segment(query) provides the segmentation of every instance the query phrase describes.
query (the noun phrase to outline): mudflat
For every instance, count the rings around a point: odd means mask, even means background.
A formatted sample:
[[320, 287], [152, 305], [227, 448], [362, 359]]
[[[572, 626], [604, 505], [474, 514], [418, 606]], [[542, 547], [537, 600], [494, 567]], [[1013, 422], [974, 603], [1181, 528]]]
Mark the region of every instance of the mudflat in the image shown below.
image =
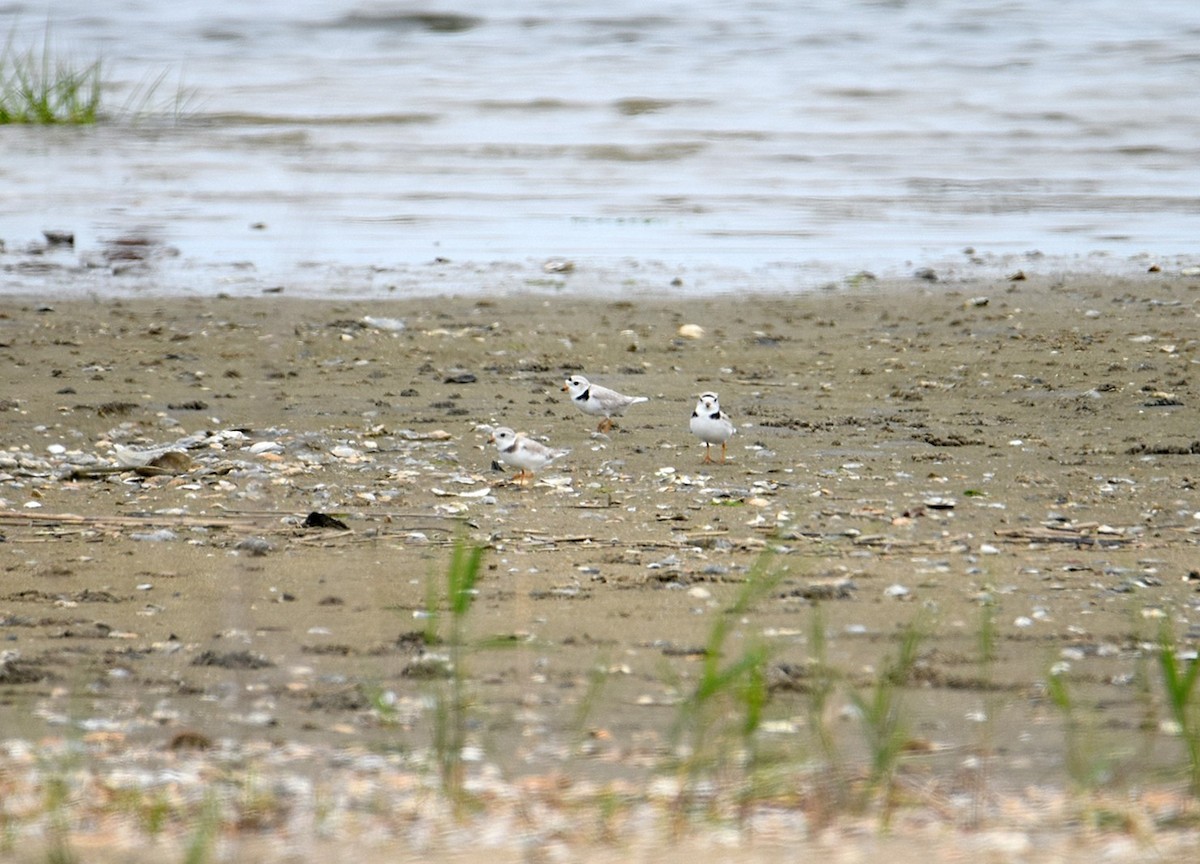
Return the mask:
[[[334, 849], [371, 860], [403, 851], [447, 860], [489, 849], [498, 860], [768, 860], [783, 848], [853, 860], [882, 853], [904, 860], [952, 857], [964, 848], [1027, 859], [1193, 860], [1198, 840], [1185, 751], [1158, 676], [1163, 638], [1191, 657], [1200, 634], [1197, 330], [1200, 278], [1162, 272], [1135, 279], [1075, 276], [967, 283], [872, 283], [794, 296], [598, 299], [555, 293], [360, 302], [263, 298], [68, 300], [9, 296], [0, 301], [0, 354], [6, 367], [0, 460], [0, 707], [4, 842], [18, 860], [44, 860], [48, 843], [87, 851], [82, 860], [164, 860], [208, 835], [219, 860], [315, 860]], [[740, 735], [751, 700], [743, 691], [716, 694], [706, 728], [687, 712], [710, 659], [723, 669], [758, 650], [766, 700], [751, 739]], [[892, 806], [861, 796], [879, 748], [853, 694], [894, 700]], [[506, 426], [571, 452], [519, 485], [487, 439], [491, 427]], [[458, 683], [466, 807], [445, 795], [437, 767], [446, 682]], [[633, 406], [604, 434], [561, 390], [569, 374], [650, 400]], [[484, 547], [480, 577], [453, 645], [444, 584], [456, 542]], [[698, 394], [714, 390], [736, 427], [724, 464], [687, 430]], [[749, 579], [768, 586], [733, 615]], [[687, 759], [716, 742], [710, 762]]]

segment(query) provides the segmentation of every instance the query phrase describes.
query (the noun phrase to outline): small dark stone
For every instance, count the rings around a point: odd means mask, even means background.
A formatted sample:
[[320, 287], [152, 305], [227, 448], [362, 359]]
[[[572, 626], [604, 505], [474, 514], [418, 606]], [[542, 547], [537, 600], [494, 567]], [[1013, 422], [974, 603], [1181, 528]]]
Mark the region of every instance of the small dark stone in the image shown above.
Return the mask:
[[212, 748], [214, 742], [209, 737], [196, 731], [186, 730], [175, 733], [168, 744], [168, 749], [175, 751], [182, 750], [207, 750]]
[[53, 246], [63, 245], [64, 246], [74, 246], [75, 242], [75, 236], [73, 232], [64, 230], [56, 230], [50, 229], [42, 232], [45, 239], [48, 245]]
[[349, 527], [344, 522], [320, 512], [314, 511], [308, 515], [303, 524], [303, 527], [310, 528], [331, 528], [339, 530], [349, 530]]

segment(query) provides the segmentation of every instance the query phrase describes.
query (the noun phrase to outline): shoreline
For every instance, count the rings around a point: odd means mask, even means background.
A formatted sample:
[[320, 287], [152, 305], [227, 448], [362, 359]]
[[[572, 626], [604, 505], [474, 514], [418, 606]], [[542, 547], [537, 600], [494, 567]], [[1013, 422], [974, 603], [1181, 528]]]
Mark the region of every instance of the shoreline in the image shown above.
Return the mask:
[[[251, 297], [264, 296], [378, 302], [452, 296], [472, 297], [532, 294], [605, 299], [694, 299], [727, 297], [747, 293], [769, 297], [847, 290], [963, 290], [1027, 278], [1033, 284], [1051, 285], [1095, 279], [1188, 279], [1200, 274], [1196, 256], [1139, 254], [1120, 259], [1100, 251], [1078, 256], [1054, 257], [1037, 252], [996, 254], [966, 250], [955, 256], [928, 256], [875, 268], [843, 269], [830, 262], [785, 260], [763, 261], [749, 267], [679, 261], [560, 256], [484, 261], [432, 259], [423, 263], [361, 264], [309, 261], [281, 271], [259, 271], [252, 262], [214, 262], [192, 259], [150, 235], [132, 235], [123, 241], [77, 252], [73, 246], [34, 243], [0, 253], [0, 268], [14, 280], [17, 294], [28, 292], [67, 299], [128, 299], [138, 297]], [[37, 286], [22, 290], [20, 282]]]

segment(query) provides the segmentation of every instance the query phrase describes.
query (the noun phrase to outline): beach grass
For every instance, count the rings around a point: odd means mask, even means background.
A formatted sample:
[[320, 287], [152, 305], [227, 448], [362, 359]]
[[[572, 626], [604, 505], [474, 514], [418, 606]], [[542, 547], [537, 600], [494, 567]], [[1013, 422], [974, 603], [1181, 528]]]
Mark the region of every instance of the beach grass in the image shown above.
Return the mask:
[[102, 94], [102, 63], [99, 59], [81, 64], [57, 54], [52, 45], [49, 27], [45, 34], [41, 49], [17, 49], [11, 33], [0, 53], [0, 124], [61, 125], [92, 125], [99, 119]]
[[850, 798], [847, 768], [831, 722], [839, 673], [829, 662], [828, 653], [829, 635], [821, 604], [814, 604], [811, 609], [808, 633], [810, 661], [807, 713], [808, 723], [824, 762], [824, 773], [828, 782], [826, 792], [817, 799], [826, 804], [825, 811], [831, 813], [846, 808]]
[[757, 602], [769, 594], [783, 578], [785, 571], [772, 567], [770, 553], [763, 553], [756, 561], [732, 603], [713, 618], [704, 648], [699, 677], [679, 705], [672, 732], [673, 752], [680, 775], [679, 815], [686, 813], [697, 796], [697, 789], [709, 787], [712, 781], [726, 778], [731, 770], [739, 770], [745, 783], [752, 785], [759, 763], [757, 756], [757, 738], [768, 696], [766, 671], [771, 652], [762, 639], [747, 634], [739, 651], [731, 652], [728, 646], [731, 631]]
[[[812, 658], [806, 678], [807, 714], [816, 749], [793, 743], [765, 754], [759, 740], [771, 698], [768, 682], [772, 651], [753, 631], [753, 607], [779, 585], [782, 573], [763, 555], [732, 600], [716, 612], [709, 626], [701, 667], [689, 687], [680, 687], [671, 756], [661, 767], [678, 778], [674, 800], [659, 800], [677, 836], [695, 822], [720, 822], [732, 816], [744, 821], [761, 802], [770, 807], [799, 807], [822, 825], [855, 818], [876, 804], [884, 831], [907, 800], [895, 794], [912, 718], [903, 700], [930, 626], [923, 612], [898, 629], [891, 652], [881, 656], [869, 680], [856, 680], [828, 662], [826, 625], [819, 604], [813, 607], [808, 637]], [[472, 709], [467, 662], [472, 652], [491, 649], [491, 641], [472, 638], [467, 624], [483, 569], [485, 547], [458, 538], [445, 571], [434, 576], [440, 590], [430, 592], [435, 623], [430, 637], [446, 650], [449, 663], [433, 683], [434, 725], [430, 747], [439, 775], [441, 793], [461, 820], [484, 805], [467, 794], [465, 751]], [[253, 770], [218, 791], [210, 791], [196, 807], [173, 805], [160, 792], [111, 794], [108, 806], [130, 817], [145, 837], [156, 843], [175, 836], [180, 860], [198, 863], [214, 859], [218, 837], [233, 827], [262, 829], [277, 824], [288, 807]], [[1045, 685], [1050, 702], [1058, 709], [1064, 726], [1064, 766], [1072, 782], [1076, 812], [1094, 826], [1127, 830], [1124, 811], [1101, 793], [1116, 756], [1089, 734], [1095, 719], [1073, 692], [1061, 666], [1048, 670]], [[1189, 777], [1195, 775], [1198, 663], [1178, 650], [1171, 630], [1163, 629], [1157, 645], [1161, 692], [1189, 755]], [[86, 804], [71, 792], [75, 762], [47, 763], [42, 788], [46, 862], [83, 861], [72, 839]], [[615, 837], [632, 804], [629, 796], [598, 785], [590, 805], [603, 837]], [[842, 696], [853, 710], [865, 748], [862, 761], [847, 757], [828, 721], [834, 697]], [[982, 679], [989, 680], [996, 647], [995, 608], [988, 602], [981, 615], [976, 640]], [[588, 715], [604, 697], [607, 664], [599, 664], [583, 698], [576, 725], [584, 728]]]
[[1187, 753], [1189, 784], [1193, 795], [1200, 796], [1200, 707], [1197, 703], [1197, 679], [1200, 674], [1200, 660], [1193, 656], [1186, 660], [1177, 647], [1175, 638], [1169, 627], [1165, 625], [1160, 632], [1159, 647], [1159, 665], [1162, 683], [1171, 717]]
[[19, 48], [16, 43], [15, 31], [10, 33], [0, 51], [0, 125], [59, 126], [85, 127], [108, 121], [120, 120], [135, 123], [154, 118], [162, 118], [177, 123], [189, 114], [195, 101], [196, 93], [180, 84], [168, 98], [162, 96], [168, 77], [167, 70], [148, 76], [130, 89], [123, 102], [115, 109], [105, 109], [105, 94], [114, 89], [104, 76], [105, 67], [101, 58], [81, 63], [55, 47], [50, 28], [46, 28], [40, 47]]
[[848, 696], [860, 719], [870, 758], [869, 776], [863, 792], [868, 796], [881, 795], [885, 825], [892, 808], [893, 778], [908, 739], [908, 722], [902, 699], [902, 688], [909, 682], [925, 632], [924, 621], [919, 616], [903, 628], [897, 656], [888, 659], [878, 671], [870, 688], [865, 691], [850, 689]]
[[[745, 826], [760, 808], [799, 808], [814, 825], [831, 825], [875, 812], [885, 832], [900, 811], [923, 798], [901, 794], [906, 787], [902, 767], [914, 718], [904, 698], [932, 624], [925, 609], [899, 627], [865, 679], [829, 662], [829, 633], [820, 603], [811, 607], [803, 707], [814, 747], [797, 739], [764, 748], [762, 732], [774, 698], [769, 684], [775, 652], [755, 626], [755, 609], [776, 590], [788, 572], [764, 552], [730, 600], [713, 611], [696, 676], [673, 682], [679, 694], [671, 748], [658, 770], [675, 776], [674, 793], [656, 801], [676, 837], [697, 825], [734, 821]], [[468, 735], [477, 719], [469, 672], [471, 655], [497, 647], [496, 640], [475, 636], [469, 621], [484, 571], [485, 547], [460, 536], [454, 542], [449, 561], [429, 574], [426, 639], [446, 652], [439, 673], [429, 679], [432, 715], [429, 764], [437, 766], [439, 795], [462, 825], [488, 805], [468, 785]], [[151, 843], [176, 843], [177, 860], [201, 863], [215, 858], [219, 836], [234, 829], [263, 831], [283, 823], [290, 805], [256, 768], [227, 778], [222, 791], [211, 790], [202, 801], [183, 806], [162, 792], [110, 787], [107, 808], [129, 819]], [[1063, 766], [1072, 785], [1068, 794], [1074, 816], [1099, 829], [1129, 831], [1129, 809], [1105, 794], [1107, 780], [1143, 763], [1145, 747], [1131, 759], [1123, 748], [1099, 733], [1101, 720], [1068, 682], [1066, 664], [1053, 664], [1046, 674], [1045, 693], [1058, 712], [1064, 729]], [[1200, 750], [1197, 691], [1200, 664], [1178, 646], [1173, 631], [1164, 625], [1146, 665], [1159, 671], [1156, 691], [1189, 758], [1180, 770], [1195, 784]], [[83, 861], [74, 838], [89, 805], [72, 792], [79, 764], [73, 756], [44, 763], [41, 806], [46, 862]], [[637, 801], [600, 783], [589, 800], [572, 803], [572, 808], [592, 809], [599, 836], [614, 839]], [[983, 604], [974, 637], [980, 681], [990, 684], [997, 652], [996, 606], [990, 599]], [[574, 726], [578, 734], [604, 699], [609, 663], [598, 663], [581, 699]], [[837, 700], [849, 707], [863, 746], [843, 748], [830, 721]], [[1158, 724], [1144, 724], [1147, 745], [1152, 745]], [[986, 814], [970, 819], [974, 830], [987, 823]]]
[[448, 653], [448, 675], [435, 681], [433, 744], [443, 791], [458, 807], [465, 803], [464, 786], [465, 779], [464, 750], [466, 746], [470, 705], [465, 664], [472, 645], [468, 643], [467, 620], [482, 572], [484, 546], [469, 543], [460, 537], [454, 544], [452, 556], [445, 575], [445, 608], [448, 630], [444, 635], [437, 632], [440, 603], [429, 608], [432, 629], [426, 632], [445, 646]]

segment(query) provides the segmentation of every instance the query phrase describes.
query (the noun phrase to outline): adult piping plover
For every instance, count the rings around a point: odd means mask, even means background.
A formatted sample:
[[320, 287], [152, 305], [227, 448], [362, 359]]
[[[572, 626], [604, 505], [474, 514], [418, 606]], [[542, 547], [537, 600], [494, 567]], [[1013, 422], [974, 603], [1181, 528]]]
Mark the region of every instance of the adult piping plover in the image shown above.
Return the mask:
[[736, 431], [728, 416], [721, 410], [717, 394], [713, 392], [706, 392], [701, 394], [689, 422], [689, 428], [706, 446], [704, 463], [712, 463], [710, 449], [712, 444], [721, 443], [721, 463], [726, 462], [726, 447], [728, 441]]
[[498, 427], [492, 430], [489, 441], [495, 443], [501, 461], [520, 470], [512, 479], [518, 484], [533, 478], [534, 473], [555, 460], [569, 454], [569, 450], [552, 448], [536, 440], [517, 433], [507, 427]]
[[572, 402], [582, 411], [593, 416], [604, 416], [596, 430], [603, 432], [611, 429], [613, 425], [612, 418], [621, 415], [631, 405], [649, 401], [648, 397], [628, 396], [598, 385], [592, 384], [583, 375], [574, 375], [566, 379], [562, 389], [570, 394]]

